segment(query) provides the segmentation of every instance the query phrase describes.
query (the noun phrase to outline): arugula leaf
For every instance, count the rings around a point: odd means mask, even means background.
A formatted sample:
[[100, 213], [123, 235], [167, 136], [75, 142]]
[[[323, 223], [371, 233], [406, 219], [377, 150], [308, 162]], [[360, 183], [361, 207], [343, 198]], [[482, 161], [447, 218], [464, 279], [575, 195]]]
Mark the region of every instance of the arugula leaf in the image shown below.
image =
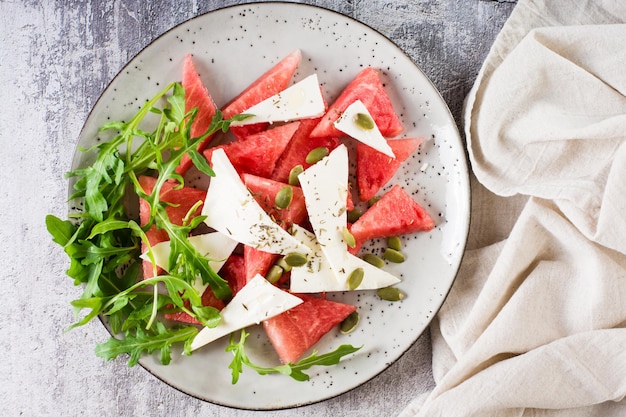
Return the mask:
[[88, 239], [93, 239], [96, 235], [101, 234], [112, 231], [118, 230], [127, 229], [132, 227], [128, 221], [118, 220], [114, 218], [109, 218], [95, 225], [92, 229]]
[[177, 277], [170, 275], [159, 275], [136, 283], [124, 290], [109, 296], [98, 296], [86, 297], [70, 302], [75, 308], [92, 310], [84, 318], [70, 326], [70, 329], [86, 324], [94, 318], [101, 314], [105, 315], [117, 312], [120, 308], [125, 306], [141, 293], [136, 292], [139, 288], [152, 286], [156, 289], [158, 283], [163, 283], [170, 293], [166, 295], [154, 291], [155, 304], [165, 305], [158, 302], [158, 298], [167, 297], [167, 302], [173, 304], [183, 311], [193, 316], [193, 311], [187, 308], [185, 301], [189, 302], [192, 308], [202, 312], [201, 316], [196, 317], [205, 327], [215, 327], [221, 319], [218, 309], [203, 306], [201, 297], [195, 289], [187, 282]]
[[205, 157], [200, 154], [196, 149], [189, 149], [188, 154], [193, 163], [200, 171], [209, 176], [215, 176], [214, 172], [208, 163]]
[[108, 314], [109, 318], [109, 322], [112, 328], [114, 334], [134, 329], [136, 327], [148, 327], [144, 324], [151, 320], [154, 308], [160, 311], [166, 312], [168, 310], [167, 306], [172, 306], [171, 301], [169, 297], [161, 294], [160, 293], [155, 301], [154, 294], [140, 292], [132, 301], [134, 305], [128, 312], [119, 312], [124, 316], [123, 320], [115, 323], [120, 325], [113, 330], [113, 321], [116, 320], [116, 314]]
[[166, 99], [171, 104], [171, 108], [163, 111], [167, 113], [168, 119], [172, 121], [176, 124], [180, 124], [185, 117], [185, 94], [184, 89], [181, 84], [176, 83], [173, 87], [173, 94]]
[[165, 366], [171, 362], [171, 347], [176, 343], [185, 342], [193, 338], [199, 332], [196, 327], [190, 326], [168, 329], [163, 323], [158, 322], [153, 331], [148, 332], [138, 327], [135, 333], [127, 332], [122, 340], [112, 337], [106, 342], [96, 346], [95, 352], [97, 356], [109, 360], [116, 358], [119, 354], [130, 354], [128, 365], [131, 367], [136, 365], [144, 352], [149, 354], [157, 350], [161, 352], [160, 359]]
[[242, 328], [239, 341], [235, 342], [234, 333], [231, 334], [229, 346], [226, 349], [227, 352], [232, 352], [234, 357], [229, 366], [231, 370], [232, 380], [232, 384], [237, 384], [244, 365], [254, 370], [260, 375], [279, 374], [283, 374], [289, 376], [298, 381], [305, 381], [309, 380], [309, 375], [302, 372], [314, 366], [327, 366], [336, 365], [340, 361], [342, 357], [356, 352], [361, 348], [345, 344], [340, 346], [332, 352], [320, 355], [315, 351], [309, 356], [292, 365], [292, 363], [280, 365], [273, 367], [263, 367], [253, 364], [246, 354], [244, 347], [246, 338], [250, 335]]
[[65, 221], [58, 218], [53, 215], [47, 215], [45, 219], [47, 229], [53, 237], [53, 241], [58, 244], [64, 247], [71, 242], [73, 236], [77, 228], [69, 221], [65, 220]]

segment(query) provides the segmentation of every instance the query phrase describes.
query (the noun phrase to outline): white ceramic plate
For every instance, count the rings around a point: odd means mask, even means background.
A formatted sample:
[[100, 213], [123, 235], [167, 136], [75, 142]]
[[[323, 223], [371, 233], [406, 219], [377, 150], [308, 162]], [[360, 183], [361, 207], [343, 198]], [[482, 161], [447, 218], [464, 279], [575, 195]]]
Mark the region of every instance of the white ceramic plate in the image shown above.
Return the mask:
[[[420, 336], [440, 307], [454, 280], [464, 250], [469, 224], [470, 193], [465, 152], [454, 121], [440, 95], [419, 68], [393, 43], [371, 28], [340, 14], [317, 7], [284, 3], [258, 3], [218, 10], [195, 18], [176, 27], [157, 39], [130, 61], [105, 90], [87, 119], [79, 141], [80, 146], [87, 147], [96, 141], [98, 127], [109, 120], [126, 120], [137, 111], [144, 102], [171, 81], [180, 80], [184, 55], [192, 52], [199, 73], [218, 105], [223, 105], [274, 64], [296, 48], [302, 50], [303, 58], [295, 79], [317, 72], [329, 104], [347, 83], [366, 65], [382, 70], [384, 83], [406, 129], [402, 137], [422, 136], [429, 140], [402, 166], [393, 182], [400, 184], [429, 211], [438, 224], [432, 232], [412, 235], [405, 239], [406, 262], [386, 267], [404, 280], [399, 286], [408, 296], [401, 302], [393, 303], [382, 301], [372, 292], [333, 294], [331, 298], [358, 305], [361, 320], [358, 330], [346, 336], [333, 331], [321, 340], [316, 347], [321, 354], [345, 343], [364, 348], [337, 366], [312, 368], [309, 382], [297, 382], [286, 376], [261, 376], [246, 368], [237, 385], [232, 385], [228, 367], [232, 354], [224, 352], [227, 340], [219, 341], [196, 352], [190, 357], [183, 357], [175, 350], [171, 365], [162, 366], [156, 357], [146, 357], [139, 362], [159, 379], [190, 395], [214, 403], [246, 409], [276, 409], [293, 407], [320, 401], [341, 394], [373, 378], [401, 356]], [[278, 360], [262, 331], [253, 328], [248, 351], [254, 361], [276, 365]], [[85, 155], [77, 152], [73, 166], [78, 167], [87, 163]], [[382, 244], [374, 242], [374, 249]]]

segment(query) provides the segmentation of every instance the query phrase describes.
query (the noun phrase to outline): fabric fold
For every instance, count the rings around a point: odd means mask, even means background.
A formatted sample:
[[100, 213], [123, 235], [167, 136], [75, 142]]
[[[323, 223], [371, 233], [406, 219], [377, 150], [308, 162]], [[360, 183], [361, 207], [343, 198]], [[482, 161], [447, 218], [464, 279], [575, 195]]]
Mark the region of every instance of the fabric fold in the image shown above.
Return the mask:
[[[435, 389], [430, 394], [415, 399], [400, 416], [579, 417], [579, 416], [626, 416], [626, 199], [626, 2], [616, 1], [520, 0], [495, 42], [465, 103], [464, 122], [472, 171], [479, 183], [501, 199], [528, 198], [508, 236], [495, 244], [485, 235], [481, 246], [481, 224], [472, 226], [472, 249], [466, 251], [457, 279], [431, 327]], [[478, 203], [472, 206], [491, 210], [476, 217], [485, 222], [496, 222], [509, 214], [496, 205]]]
[[[496, 194], [507, 196], [521, 194], [555, 200], [561, 208], [589, 237], [617, 250], [626, 245], [621, 236], [611, 237], [612, 231], [597, 228], [606, 206], [611, 215], [615, 205], [626, 207], [626, 198], [616, 202], [605, 193], [609, 173], [614, 172], [612, 165], [623, 166], [621, 147], [626, 146], [626, 97], [619, 91], [626, 91], [626, 78], [623, 67], [626, 62], [626, 48], [621, 47], [626, 39], [626, 25], [595, 25], [586, 27], [534, 28], [494, 71], [484, 87], [484, 95], [471, 120], [471, 134], [468, 139], [473, 170], [478, 180]], [[626, 236], [626, 223], [612, 224], [611, 229], [619, 226]]]

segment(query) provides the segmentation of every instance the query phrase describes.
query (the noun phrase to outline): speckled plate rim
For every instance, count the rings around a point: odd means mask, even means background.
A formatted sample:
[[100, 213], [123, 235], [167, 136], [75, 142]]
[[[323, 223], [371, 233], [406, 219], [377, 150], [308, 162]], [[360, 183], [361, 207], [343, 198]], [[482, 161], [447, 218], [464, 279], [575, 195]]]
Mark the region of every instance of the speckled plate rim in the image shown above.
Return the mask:
[[[112, 80], [94, 105], [80, 134], [79, 144], [83, 143], [88, 135], [93, 135], [94, 121], [117, 84], [125, 77], [130, 75], [130, 67], [138, 68], [136, 64], [158, 42], [177, 36], [176, 32], [216, 15], [232, 15], [237, 12], [244, 13], [255, 10], [270, 12], [280, 8], [296, 13], [309, 13], [321, 20], [333, 18], [366, 34], [394, 50], [403, 61], [409, 61], [412, 66], [416, 80], [427, 97], [424, 112], [424, 119], [436, 119], [441, 123], [426, 130], [432, 137], [430, 150], [420, 150], [420, 157], [412, 164], [421, 163], [420, 171], [426, 172], [430, 164], [439, 162], [436, 157], [431, 157], [439, 149], [441, 158], [450, 158], [457, 172], [446, 171], [442, 162], [441, 168], [449, 178], [448, 184], [455, 183], [455, 187], [446, 187], [444, 200], [439, 217], [445, 217], [449, 214], [448, 199], [452, 198], [458, 204], [451, 216], [456, 230], [447, 231], [453, 238], [442, 237], [438, 248], [448, 265], [443, 285], [435, 289], [427, 303], [424, 321], [410, 328], [411, 336], [400, 342], [392, 355], [379, 365], [355, 378], [351, 382], [337, 384], [329, 389], [313, 389], [313, 393], [303, 398], [294, 398], [284, 402], [271, 402], [264, 401], [240, 402], [231, 398], [225, 399], [214, 393], [200, 392], [187, 384], [173, 379], [164, 369], [172, 369], [177, 365], [161, 366], [154, 357], [146, 357], [140, 361], [140, 365], [157, 378], [178, 390], [202, 400], [228, 407], [251, 410], [274, 410], [298, 407], [326, 400], [347, 392], [371, 380], [400, 358], [419, 338], [443, 303], [456, 277], [463, 255], [469, 231], [470, 213], [470, 197], [469, 174], [465, 150], [453, 118], [443, 99], [432, 83], [412, 60], [394, 43], [379, 32], [365, 24], [335, 11], [318, 6], [278, 1], [253, 3], [223, 7], [192, 18], [173, 27], [156, 38], [134, 56]], [[300, 391], [301, 384], [284, 377], [285, 382], [278, 382], [279, 385], [288, 385]], [[83, 153], [76, 151], [73, 161], [73, 169], [83, 161]], [[242, 374], [242, 379], [259, 379], [249, 371]], [[311, 375], [313, 380], [328, 372], [333, 373], [332, 369]], [[352, 366], [356, 360], [349, 359], [340, 369]], [[216, 344], [214, 351], [223, 350], [224, 345]], [[332, 346], [334, 342], [326, 339], [322, 342]], [[268, 377], [261, 377], [262, 383], [268, 383]], [[446, 138], [443, 144], [437, 142], [442, 136]], [[423, 239], [418, 239], [417, 246], [424, 244]], [[132, 107], [135, 103], [127, 103], [123, 106]], [[411, 299], [411, 292], [404, 303]], [[249, 388], [246, 384], [241, 393]], [[171, 80], [162, 80], [164, 85]], [[449, 225], [450, 217], [444, 222]], [[376, 354], [375, 349], [368, 354]], [[442, 149], [449, 146], [449, 151]], [[387, 81], [393, 81], [391, 76]]]

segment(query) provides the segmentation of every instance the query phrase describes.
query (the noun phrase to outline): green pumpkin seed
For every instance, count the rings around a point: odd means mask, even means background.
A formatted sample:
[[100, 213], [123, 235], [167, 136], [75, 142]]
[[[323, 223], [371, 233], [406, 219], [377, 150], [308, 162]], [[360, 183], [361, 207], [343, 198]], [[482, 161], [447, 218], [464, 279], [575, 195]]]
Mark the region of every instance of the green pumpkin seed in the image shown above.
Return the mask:
[[374, 129], [375, 125], [375, 123], [373, 119], [367, 114], [363, 113], [357, 113], [354, 117], [354, 121], [356, 125], [362, 129], [366, 130], [370, 130]]
[[360, 318], [360, 317], [357, 311], [354, 311], [340, 323], [340, 328], [339, 326], [340, 331], [342, 334], [346, 334], [351, 333], [357, 326], [359, 322]]
[[387, 248], [384, 253], [383, 257], [387, 260], [394, 263], [401, 263], [405, 261], [405, 258], [403, 254], [399, 251], [389, 248]]
[[275, 197], [275, 204], [277, 208], [282, 209], [286, 209], [290, 204], [293, 198], [293, 190], [291, 186], [286, 185], [279, 190]]
[[273, 265], [269, 270], [266, 275], [266, 280], [272, 283], [276, 283], [282, 276], [284, 272], [284, 271], [281, 267], [277, 265]]
[[325, 157], [329, 155], [329, 149], [326, 147], [317, 147], [310, 151], [307, 155], [305, 159], [306, 163], [310, 164], [314, 164], [319, 161]]
[[292, 267], [291, 265], [287, 264], [287, 263], [284, 258], [280, 258], [276, 261], [276, 265], [280, 267], [286, 272], [287, 272], [291, 271]]
[[387, 240], [387, 244], [389, 248], [399, 251], [402, 249], [402, 243], [401, 239], [397, 236], [392, 236], [394, 237], [389, 237]]
[[394, 287], [385, 287], [377, 290], [377, 296], [384, 300], [393, 302], [402, 300], [406, 296], [400, 290]]
[[368, 253], [361, 256], [363, 257], [361, 258], [370, 264], [375, 266], [379, 268], [381, 268], [385, 266], [385, 262], [383, 259], [376, 255], [372, 253]]
[[368, 203], [368, 207], [369, 207], [373, 206], [376, 202], [380, 200], [382, 198], [379, 196], [375, 196], [368, 200], [367, 205]]
[[349, 223], [353, 223], [357, 221], [360, 217], [362, 214], [362, 212], [358, 209], [354, 209], [347, 212], [347, 220]]
[[347, 245], [351, 248], [355, 248], [356, 246], [356, 241], [353, 235], [348, 228], [344, 226], [342, 233], [343, 234], [343, 238]]
[[363, 268], [357, 268], [348, 276], [347, 281], [347, 283], [349, 290], [354, 290], [358, 288], [362, 282], [364, 277], [364, 272]]
[[283, 260], [290, 266], [293, 267], [299, 267], [304, 265], [307, 263], [307, 259], [306, 255], [296, 252], [291, 252], [284, 256]]
[[304, 169], [302, 165], [295, 165], [291, 170], [289, 174], [288, 181], [289, 184], [295, 186], [299, 186], [300, 184], [298, 176], [304, 171]]

